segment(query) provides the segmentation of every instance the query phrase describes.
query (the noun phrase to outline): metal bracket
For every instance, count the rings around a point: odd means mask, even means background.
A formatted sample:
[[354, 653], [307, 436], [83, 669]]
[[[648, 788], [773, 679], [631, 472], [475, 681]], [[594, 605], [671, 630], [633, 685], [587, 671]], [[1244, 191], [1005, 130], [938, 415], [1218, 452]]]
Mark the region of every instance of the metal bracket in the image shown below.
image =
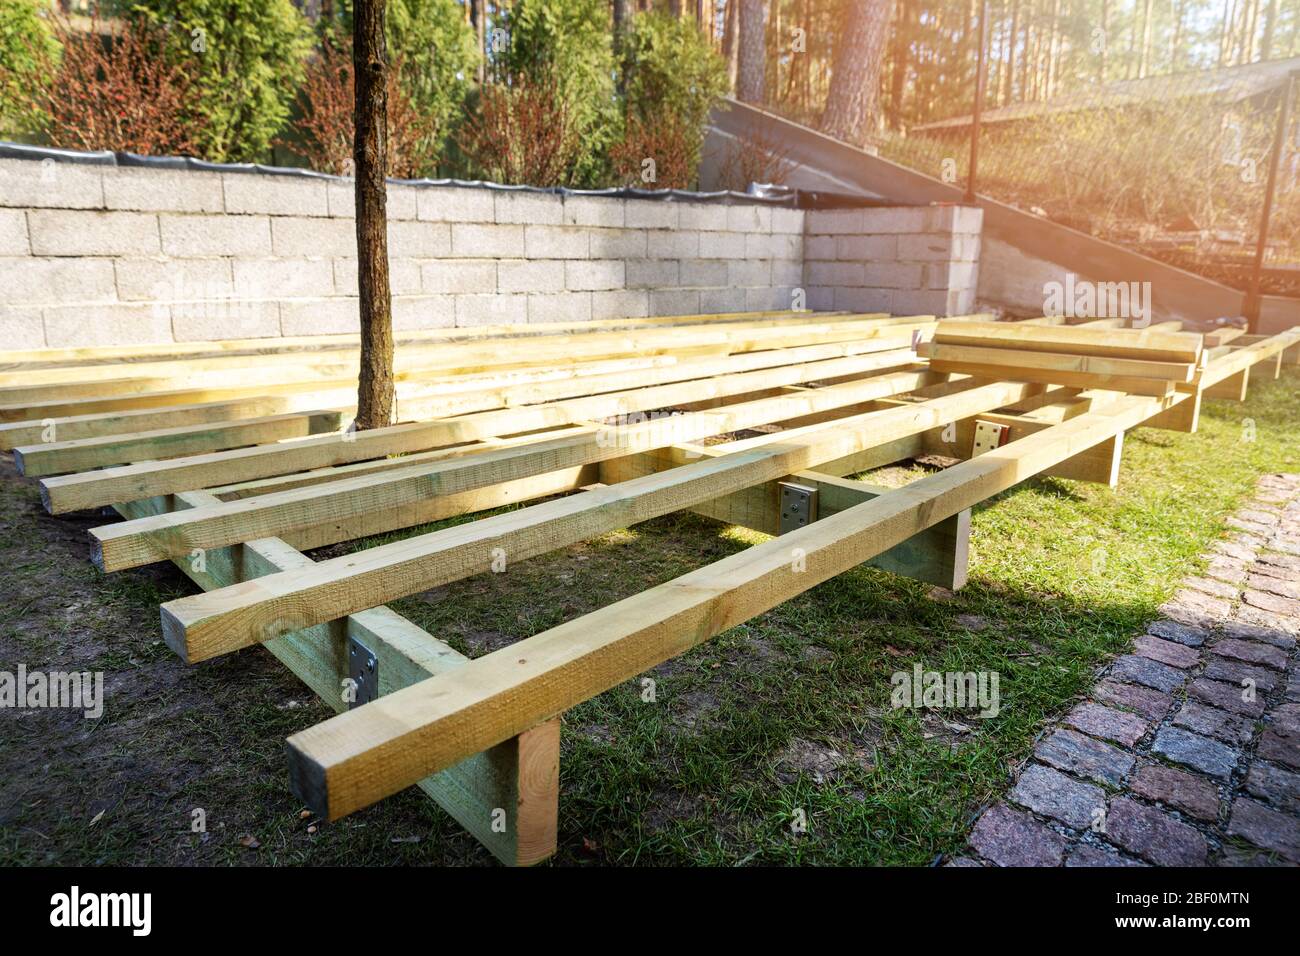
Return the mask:
[[809, 524], [817, 519], [817, 510], [818, 492], [817, 488], [786, 482], [779, 482], [780, 505], [778, 534], [784, 534]]
[[1007, 443], [1010, 436], [1010, 429], [1009, 425], [977, 420], [975, 424], [974, 438], [971, 456], [972, 458], [993, 450]]
[[348, 666], [349, 678], [353, 683], [354, 698], [349, 705], [349, 710], [374, 700], [378, 697], [378, 663], [376, 655], [355, 637], [348, 636]]

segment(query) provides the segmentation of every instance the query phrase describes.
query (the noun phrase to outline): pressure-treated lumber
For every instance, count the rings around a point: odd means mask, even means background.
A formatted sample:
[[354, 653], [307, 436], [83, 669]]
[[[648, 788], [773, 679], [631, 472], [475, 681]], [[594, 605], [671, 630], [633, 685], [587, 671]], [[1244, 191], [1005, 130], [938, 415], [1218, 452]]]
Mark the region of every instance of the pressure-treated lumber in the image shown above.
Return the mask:
[[[532, 865], [553, 854], [556, 848], [559, 760], [559, 720], [543, 723], [417, 783], [420, 787], [506, 865]], [[377, 656], [380, 692], [385, 694], [464, 665], [469, 659], [382, 605], [341, 620], [283, 635], [264, 646], [337, 712], [343, 710], [342, 682], [348, 675], [346, 638], [358, 639]], [[282, 541], [265, 539], [209, 552], [202, 564], [183, 557], [174, 563], [200, 586], [208, 590], [292, 568], [310, 567], [312, 561]], [[118, 506], [123, 515], [140, 516], [175, 507], [184, 509], [213, 503], [205, 492], [188, 493]]]
[[563, 711], [649, 669], [912, 536], [919, 531], [1137, 423], [1161, 407], [1153, 398], [1133, 397], [1106, 411], [1083, 415], [844, 511], [836, 519], [812, 524], [473, 661], [460, 671], [426, 681], [299, 732], [288, 740], [293, 790], [310, 806], [333, 821], [377, 801], [429, 773]]
[[[670, 416], [622, 426], [594, 426], [577, 433], [429, 465], [421, 464], [222, 504], [218, 506], [92, 530], [96, 540], [95, 561], [107, 572], [163, 559], [180, 553], [273, 535], [372, 511], [394, 509], [439, 495], [458, 494], [559, 469], [572, 468], [631, 453], [790, 418], [813, 411], [839, 407], [914, 387], [924, 373], [897, 373], [793, 395], [746, 402], [711, 411]], [[460, 419], [430, 424], [430, 428], [447, 425], [441, 445], [481, 437], [459, 428]], [[351, 444], [358, 444], [374, 431], [361, 433]]]
[[[489, 569], [496, 549], [513, 562], [611, 530], [686, 508], [835, 459], [883, 441], [922, 432], [949, 417], [960, 417], [982, 407], [996, 407], [1022, 394], [1022, 386], [998, 382], [917, 406], [892, 409], [798, 430], [798, 438], [770, 434], [765, 446], [708, 459], [551, 502], [408, 539], [316, 565], [308, 574], [288, 573], [217, 592], [172, 601], [162, 606], [164, 638], [187, 661], [197, 661], [348, 613], [344, 606], [369, 606]], [[193, 524], [180, 533], [171, 521], [159, 550], [176, 550], [197, 540]]]
[[1095, 327], [1067, 326], [1032, 326], [1021, 323], [973, 322], [950, 323], [946, 320], [939, 322], [933, 341], [937, 343], [971, 347], [1004, 348], [1020, 351], [1055, 353], [1121, 359], [1146, 360], [1165, 363], [1193, 364], [1199, 359], [1202, 348], [1202, 337], [1195, 333], [1126, 329], [1112, 329], [1100, 333]]

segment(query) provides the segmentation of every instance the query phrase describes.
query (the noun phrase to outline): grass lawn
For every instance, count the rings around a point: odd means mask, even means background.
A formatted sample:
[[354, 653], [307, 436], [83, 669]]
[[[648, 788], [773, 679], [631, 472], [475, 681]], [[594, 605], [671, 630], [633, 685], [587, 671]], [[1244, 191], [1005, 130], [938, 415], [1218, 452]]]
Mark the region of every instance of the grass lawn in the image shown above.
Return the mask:
[[[1196, 436], [1140, 428], [1128, 435], [1119, 490], [1050, 479], [1030, 481], [975, 510], [970, 583], [955, 598], [869, 568], [848, 572], [652, 671], [653, 702], [640, 681], [624, 684], [565, 714], [558, 863], [644, 864], [845, 863], [920, 865], [961, 847], [972, 813], [1003, 788], [1037, 732], [1091, 686], [1093, 670], [1108, 656], [1124, 649], [1224, 529], [1223, 520], [1267, 471], [1300, 471], [1300, 373], [1291, 368], [1280, 381], [1253, 381], [1248, 403], [1207, 402]], [[43, 712], [24, 715], [1, 743], [0, 863], [484, 863], [489, 857], [421, 795], [412, 791], [310, 834], [288, 789], [281, 741], [328, 711], [258, 648], [189, 669], [176, 662], [159, 642], [156, 603], [192, 590], [172, 569], [147, 569], [104, 578], [86, 563], [82, 530], [102, 519], [68, 523], [41, 515], [33, 487], [9, 478], [0, 483], [0, 562], [13, 571], [0, 600], [0, 657], [38, 666], [107, 670], [108, 712], [98, 723]], [[658, 520], [397, 602], [392, 607], [467, 654], [480, 655], [742, 549], [759, 536], [684, 514]], [[967, 712], [890, 709], [890, 676], [915, 664], [936, 671], [998, 671], [1001, 713], [987, 721]], [[901, 483], [923, 471], [899, 466], [865, 476], [878, 483]], [[208, 834], [188, 831], [194, 807], [208, 811]], [[808, 819], [805, 835], [790, 832], [797, 813]]]

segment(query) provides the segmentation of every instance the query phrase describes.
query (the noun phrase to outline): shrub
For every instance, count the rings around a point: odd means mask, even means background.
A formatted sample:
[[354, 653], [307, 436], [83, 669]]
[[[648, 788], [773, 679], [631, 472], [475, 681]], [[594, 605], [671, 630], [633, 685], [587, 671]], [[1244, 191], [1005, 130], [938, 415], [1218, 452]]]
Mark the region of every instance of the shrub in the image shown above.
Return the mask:
[[607, 149], [620, 136], [621, 114], [615, 94], [615, 73], [609, 8], [606, 0], [516, 0], [508, 15], [509, 45], [501, 55], [505, 83], [529, 82], [534, 92], [554, 86], [579, 139], [568, 178], [574, 185], [600, 185], [607, 177]]
[[[389, 0], [386, 29], [390, 60], [413, 107], [431, 121], [421, 151], [430, 165], [438, 159], [448, 132], [462, 112], [478, 63], [478, 49], [474, 31], [466, 21], [463, 8], [453, 0]], [[350, 39], [352, 28], [352, 0], [343, 0], [337, 5], [338, 13], [334, 21], [321, 23], [324, 44], [330, 42], [330, 36]], [[427, 166], [419, 172], [432, 171]]]
[[[73, 29], [66, 20], [54, 20], [50, 32], [62, 54], [57, 59], [46, 44], [25, 47], [25, 56], [49, 82], [30, 85], [22, 95], [22, 108], [33, 131], [53, 146], [70, 149], [127, 151], [145, 154], [193, 154], [204, 130], [202, 119], [189, 108], [194, 78], [182, 67], [161, 54], [167, 39], [164, 32], [142, 17], [123, 21], [107, 37], [98, 20], [92, 20], [89, 30]], [[13, 80], [8, 70], [0, 71], [0, 85]]]
[[267, 159], [272, 141], [286, 124], [310, 48], [310, 31], [306, 20], [289, 0], [136, 0], [135, 10], [168, 27], [167, 56], [172, 62], [193, 71], [195, 109], [205, 118], [199, 145], [205, 159], [226, 162], [255, 162]]
[[553, 80], [536, 82], [521, 78], [514, 86], [490, 85], [483, 89], [478, 109], [463, 125], [456, 138], [457, 144], [470, 168], [481, 178], [499, 183], [550, 186], [570, 184], [576, 157], [580, 150], [580, 137], [568, 105], [559, 92], [559, 84]]
[[688, 126], [702, 129], [713, 107], [725, 97], [729, 88], [726, 62], [713, 49], [709, 41], [690, 18], [676, 18], [661, 12], [640, 13], [635, 17], [627, 40], [624, 82], [628, 109], [644, 118], [664, 113], [678, 117]]
[[[301, 143], [283, 143], [286, 147], [304, 156], [313, 169], [343, 175], [352, 172], [354, 133], [355, 84], [351, 42], [327, 39], [323, 42], [320, 54], [308, 64], [300, 96], [300, 116], [293, 122], [301, 137]], [[436, 120], [432, 115], [417, 110], [399, 79], [401, 61], [397, 61], [389, 74], [387, 91], [388, 175], [403, 178], [416, 178], [430, 165], [429, 145], [437, 137]]]
[[39, 118], [30, 115], [30, 94], [33, 88], [50, 80], [49, 67], [57, 62], [59, 47], [49, 23], [38, 11], [38, 0], [0, 0], [0, 131], [9, 134], [29, 132], [38, 124]]
[[664, 189], [688, 189], [694, 185], [699, 164], [700, 144], [700, 130], [681, 117], [666, 111], [647, 121], [634, 114], [629, 114], [625, 122], [623, 140], [610, 149], [611, 164], [619, 185]]
[[751, 183], [783, 184], [795, 165], [788, 157], [788, 147], [783, 146], [778, 135], [770, 126], [760, 124], [750, 128], [747, 135], [734, 141], [723, 155], [719, 171], [720, 185], [724, 188], [742, 192], [747, 190]]

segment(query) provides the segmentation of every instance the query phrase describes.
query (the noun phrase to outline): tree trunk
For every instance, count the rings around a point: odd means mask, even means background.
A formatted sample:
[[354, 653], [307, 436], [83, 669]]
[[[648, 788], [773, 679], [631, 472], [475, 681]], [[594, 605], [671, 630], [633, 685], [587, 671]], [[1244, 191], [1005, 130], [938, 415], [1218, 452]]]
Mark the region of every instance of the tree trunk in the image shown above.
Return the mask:
[[741, 0], [726, 0], [724, 19], [723, 55], [727, 62], [729, 82], [733, 91], [737, 90], [738, 83], [739, 43], [739, 8]]
[[1150, 60], [1152, 29], [1152, 0], [1144, 0], [1142, 19], [1141, 41], [1138, 65], [1138, 79], [1145, 78], [1150, 70]]
[[387, 113], [386, 90], [387, 59], [384, 25], [386, 0], [356, 0], [354, 10], [355, 135], [354, 139], [356, 228], [357, 237], [361, 351], [356, 429], [367, 429], [391, 425], [394, 395], [393, 358], [394, 351], [386, 228]]
[[1260, 55], [1261, 60], [1271, 59], [1278, 16], [1278, 0], [1270, 0], [1267, 10], [1263, 37], [1261, 42]]
[[480, 86], [485, 82], [486, 70], [486, 0], [470, 0], [469, 8], [471, 21], [475, 29], [479, 58], [477, 73], [477, 79]]
[[1110, 42], [1110, 0], [1102, 0], [1101, 7], [1101, 48], [1098, 54], [1098, 83], [1105, 83], [1107, 76], [1107, 64]]
[[742, 101], [760, 105], [764, 102], [765, 84], [765, 56], [766, 52], [765, 31], [766, 6], [763, 0], [740, 0], [740, 9], [737, 96]]
[[891, 121], [895, 129], [903, 129], [903, 100], [909, 67], [911, 38], [914, 6], [910, 4], [900, 4], [893, 42], [892, 67], [889, 110]]
[[835, 54], [830, 86], [820, 128], [829, 135], [855, 145], [866, 145], [879, 116], [879, 87], [893, 5], [892, 0], [878, 0], [878, 2], [850, 2]]

